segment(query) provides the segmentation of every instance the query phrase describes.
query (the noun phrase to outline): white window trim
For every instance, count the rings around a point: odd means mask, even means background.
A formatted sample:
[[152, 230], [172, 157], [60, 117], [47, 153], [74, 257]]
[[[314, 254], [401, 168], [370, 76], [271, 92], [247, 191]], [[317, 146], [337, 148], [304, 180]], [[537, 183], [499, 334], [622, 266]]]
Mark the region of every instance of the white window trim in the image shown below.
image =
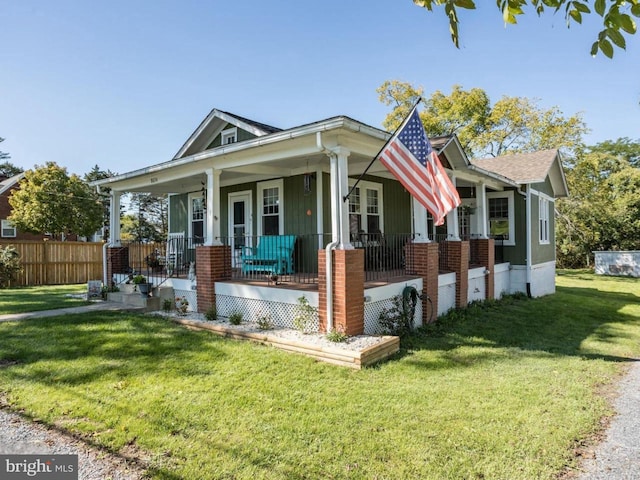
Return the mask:
[[[380, 231], [384, 234], [384, 211], [383, 188], [383, 184], [375, 182], [367, 181], [364, 180], [359, 182], [357, 186], [360, 190], [360, 211], [359, 215], [364, 219], [368, 213], [367, 212], [367, 199], [366, 190], [369, 189], [378, 191], [379, 212], [378, 214], [380, 218]], [[361, 227], [365, 233], [370, 233], [366, 224], [366, 221], [363, 221]], [[349, 188], [356, 184], [356, 179], [349, 179]]]
[[[538, 214], [539, 220], [538, 224], [539, 228], [539, 244], [550, 244], [550, 231], [549, 233], [550, 225], [550, 221], [549, 209], [550, 203], [547, 198], [543, 196], [539, 196], [539, 203]], [[541, 223], [546, 222], [546, 229], [541, 228]]]
[[263, 235], [263, 191], [270, 188], [278, 188], [279, 207], [278, 210], [278, 229], [280, 235], [284, 234], [284, 184], [283, 179], [278, 179], [276, 180], [266, 181], [257, 183], [257, 197], [256, 201], [257, 203], [256, 207], [257, 217], [257, 231], [259, 236]]
[[[192, 229], [193, 215], [193, 204], [192, 200], [195, 198], [202, 198], [202, 192], [193, 192], [188, 195], [188, 229], [187, 227], [188, 234], [187, 238], [192, 239], [189, 241], [193, 242], [193, 233]], [[207, 220], [206, 209], [203, 218], [203, 234], [206, 242], [207, 224]], [[206, 201], [205, 203], [205, 210], [206, 208]]]
[[487, 232], [490, 233], [489, 204], [489, 199], [496, 198], [507, 198], [508, 200], [509, 239], [504, 241], [503, 245], [508, 246], [516, 246], [515, 237], [515, 221], [514, 198], [514, 191], [502, 191], [500, 192], [487, 192], [486, 194], [487, 202], [485, 207], [487, 214]]
[[[238, 140], [237, 134], [238, 128], [236, 127], [232, 127], [234, 128], [229, 128], [222, 131], [221, 134], [221, 146], [228, 145], [226, 144], [232, 143], [236, 143]], [[227, 143], [226, 140], [231, 137], [235, 138], [233, 142], [231, 142]]]
[[[17, 236], [17, 230], [15, 226], [8, 220], [3, 218], [0, 222], [0, 233], [2, 238], [16, 238]], [[13, 235], [5, 235], [4, 233], [5, 229], [8, 230], [13, 230]]]

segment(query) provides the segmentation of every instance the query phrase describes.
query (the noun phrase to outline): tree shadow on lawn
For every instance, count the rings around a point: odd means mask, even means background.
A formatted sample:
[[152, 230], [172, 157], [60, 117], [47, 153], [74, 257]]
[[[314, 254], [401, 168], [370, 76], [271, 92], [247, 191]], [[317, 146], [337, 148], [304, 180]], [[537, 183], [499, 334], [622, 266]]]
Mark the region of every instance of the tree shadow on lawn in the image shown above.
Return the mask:
[[[190, 354], [207, 350], [207, 368], [201, 372], [187, 361], [172, 363], [172, 369], [178, 374], [189, 376], [210, 373], [212, 363], [224, 357], [224, 352], [215, 346], [216, 339], [212, 336], [190, 331], [175, 325], [165, 318], [115, 312], [88, 313], [26, 320], [0, 325], [0, 366], [10, 370], [10, 376], [48, 383], [59, 382], [70, 385], [89, 383], [107, 375], [140, 376], [158, 372], [163, 361], [180, 355], [185, 361]], [[23, 373], [23, 366], [43, 362], [43, 368], [31, 368]], [[60, 362], [60, 368], [52, 369], [45, 362]], [[67, 362], [75, 362], [66, 366]]]
[[[406, 361], [431, 369], [463, 367], [468, 364], [494, 360], [516, 351], [520, 354], [543, 356], [572, 356], [616, 362], [636, 362], [640, 356], [638, 345], [640, 341], [640, 317], [621, 312], [624, 307], [638, 304], [639, 298], [632, 293], [610, 292], [590, 288], [558, 287], [555, 295], [533, 299], [508, 297], [500, 301], [472, 304], [467, 309], [457, 310], [405, 339], [401, 356], [414, 357]], [[442, 351], [439, 359], [421, 358], [417, 353], [422, 350]], [[468, 353], [462, 358], [451, 351], [466, 346], [477, 347], [479, 351]]]

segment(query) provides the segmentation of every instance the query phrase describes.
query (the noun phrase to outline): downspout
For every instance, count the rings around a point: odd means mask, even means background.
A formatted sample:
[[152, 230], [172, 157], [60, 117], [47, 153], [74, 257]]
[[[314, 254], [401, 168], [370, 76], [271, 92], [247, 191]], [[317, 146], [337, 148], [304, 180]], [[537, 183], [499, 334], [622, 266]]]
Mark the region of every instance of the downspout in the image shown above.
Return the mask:
[[106, 288], [111, 286], [109, 279], [107, 277], [108, 272], [107, 269], [107, 248], [112, 245], [111, 244], [110, 242], [105, 242], [102, 247], [103, 253], [103, 284]]
[[525, 200], [526, 202], [526, 275], [526, 293], [529, 298], [531, 298], [532, 264], [532, 240], [531, 235], [532, 231], [531, 224], [531, 190], [530, 185], [527, 185]]
[[[104, 242], [102, 249], [103, 256], [102, 254], [103, 266], [103, 286], [110, 287], [110, 282], [107, 277], [108, 272], [107, 265], [107, 248], [112, 244], [109, 242]], [[101, 192], [100, 185], [96, 185], [96, 191], [99, 195]], [[104, 231], [103, 234], [104, 236]]]
[[337, 197], [339, 196], [337, 157], [335, 153], [325, 147], [322, 143], [322, 137], [321, 132], [316, 132], [316, 141], [318, 149], [329, 156], [330, 160], [330, 176], [331, 218], [331, 230], [332, 240], [325, 248], [326, 295], [327, 332], [333, 331], [333, 292], [332, 253], [341, 242], [339, 231], [340, 227], [337, 215], [333, 214], [337, 211], [338, 206]]

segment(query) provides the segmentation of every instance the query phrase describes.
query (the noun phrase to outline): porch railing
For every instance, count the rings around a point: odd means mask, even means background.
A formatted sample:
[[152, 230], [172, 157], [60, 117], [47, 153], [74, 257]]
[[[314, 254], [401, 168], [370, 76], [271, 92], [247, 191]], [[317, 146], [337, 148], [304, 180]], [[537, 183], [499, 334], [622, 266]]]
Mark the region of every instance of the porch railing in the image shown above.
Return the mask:
[[357, 248], [362, 248], [364, 252], [365, 281], [388, 281], [392, 278], [406, 275], [414, 270], [413, 266], [408, 264], [414, 256], [407, 254], [412, 245], [413, 235], [409, 233], [390, 234], [384, 233], [363, 233], [355, 235], [352, 239], [352, 244]]
[[[298, 235], [292, 234], [276, 236], [247, 236], [223, 237], [219, 239], [223, 244], [231, 247], [231, 261], [226, 272], [227, 276], [234, 280], [240, 280], [262, 282], [269, 284], [291, 283], [310, 284], [316, 284], [318, 280], [318, 250], [325, 247], [330, 241], [330, 234], [308, 234]], [[290, 242], [293, 236], [295, 241]]]
[[172, 238], [166, 242], [121, 242], [121, 247], [112, 249], [112, 256], [118, 256], [117, 262], [114, 262], [114, 258], [108, 257], [107, 261], [117, 263], [119, 268], [115, 273], [127, 275], [122, 277], [122, 282], [126, 281], [128, 276], [143, 275], [152, 280], [155, 286], [159, 285], [165, 282], [169, 277], [188, 278], [191, 266], [195, 263], [195, 247], [202, 244], [202, 238], [193, 239], [193, 238]]

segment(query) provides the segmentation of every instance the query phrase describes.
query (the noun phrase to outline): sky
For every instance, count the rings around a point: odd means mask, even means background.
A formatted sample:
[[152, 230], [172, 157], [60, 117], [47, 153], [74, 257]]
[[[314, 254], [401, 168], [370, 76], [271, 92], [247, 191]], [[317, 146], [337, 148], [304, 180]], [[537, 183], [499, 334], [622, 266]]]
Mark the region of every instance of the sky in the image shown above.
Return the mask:
[[460, 50], [450, 40], [447, 18], [441, 9], [430, 13], [407, 0], [237, 1], [203, 0], [114, 0], [107, 2], [72, 0], [0, 0], [0, 138], [0, 151], [10, 153], [12, 163], [26, 169], [52, 161], [81, 176], [95, 165], [118, 174], [170, 160], [210, 111], [216, 108], [281, 128], [288, 128], [342, 114], [379, 128], [390, 108], [379, 101], [376, 89], [386, 80], [402, 80], [423, 88], [427, 96], [437, 90], [449, 93], [453, 85], [484, 88], [494, 103], [504, 95], [534, 98], [542, 108], [558, 107], [566, 117], [580, 112], [591, 131], [585, 139], [588, 144], [621, 137], [640, 139], [640, 34], [627, 38], [627, 51], [616, 50], [613, 60], [588, 53], [599, 29], [595, 14], [567, 30], [563, 14], [538, 17], [529, 8], [516, 26], [505, 26], [493, 1], [478, 0], [479, 10], [460, 13]]

